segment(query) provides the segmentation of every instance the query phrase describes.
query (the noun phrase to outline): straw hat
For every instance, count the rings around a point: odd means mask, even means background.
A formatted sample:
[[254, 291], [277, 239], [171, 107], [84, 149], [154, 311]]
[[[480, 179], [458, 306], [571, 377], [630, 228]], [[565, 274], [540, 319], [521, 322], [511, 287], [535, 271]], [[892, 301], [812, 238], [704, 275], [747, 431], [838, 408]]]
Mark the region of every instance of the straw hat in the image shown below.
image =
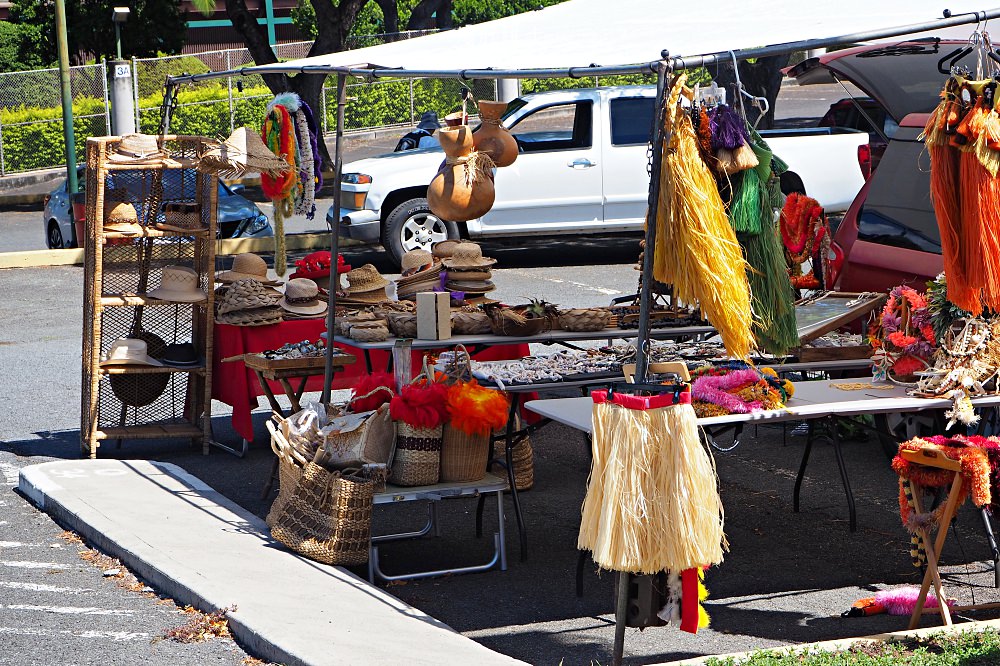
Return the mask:
[[227, 178], [239, 178], [248, 171], [261, 172], [274, 176], [287, 172], [291, 167], [287, 162], [274, 154], [266, 145], [257, 133], [245, 127], [239, 127], [224, 142], [210, 146], [200, 157], [198, 168], [201, 172], [216, 173]]
[[451, 270], [447, 271], [447, 276], [449, 280], [466, 280], [479, 281], [490, 280], [492, 276], [491, 270], [487, 269], [481, 270]]
[[246, 278], [235, 281], [221, 297], [218, 302], [218, 313], [223, 314], [258, 309], [273, 306], [279, 301], [280, 297], [277, 293], [267, 290], [263, 284], [256, 280]]
[[146, 340], [132, 338], [119, 338], [113, 342], [105, 357], [100, 363], [101, 367], [115, 365], [131, 365], [162, 366], [161, 362], [149, 356]]
[[281, 308], [275, 306], [249, 310], [221, 313], [216, 316], [216, 322], [222, 324], [226, 324], [238, 326], [261, 326], [277, 324], [283, 322], [282, 312]]
[[443, 241], [439, 241], [432, 244], [431, 249], [433, 256], [440, 258], [446, 258], [451, 257], [456, 247], [461, 244], [461, 241], [452, 239], [448, 239]]
[[188, 303], [194, 303], [204, 301], [207, 297], [206, 293], [199, 288], [199, 279], [198, 274], [194, 269], [184, 266], [164, 266], [161, 272], [160, 286], [146, 294], [150, 297], [168, 301]]
[[403, 277], [409, 277], [416, 273], [418, 269], [426, 267], [432, 267], [434, 263], [433, 255], [429, 252], [420, 248], [408, 251], [401, 257], [401, 268]]
[[446, 284], [446, 289], [457, 291], [480, 294], [496, 290], [495, 285], [489, 281], [457, 281], [449, 280]]
[[143, 233], [142, 227], [139, 223], [138, 216], [135, 206], [131, 203], [123, 201], [112, 202], [110, 201], [105, 204], [103, 226], [104, 230], [125, 234], [137, 235]]
[[439, 280], [435, 278], [427, 280], [415, 282], [410, 284], [397, 286], [397, 298], [400, 299], [411, 297], [420, 292], [429, 292], [433, 291], [440, 286]]
[[304, 278], [296, 278], [290, 280], [286, 283], [284, 296], [279, 300], [278, 305], [285, 310], [299, 315], [318, 315], [326, 312], [328, 305], [319, 299], [319, 290], [317, 284], [312, 280]]
[[208, 227], [202, 222], [201, 209], [200, 205], [193, 203], [169, 202], [162, 205], [164, 220], [156, 222], [154, 226], [158, 229], [183, 233], [190, 233], [202, 231], [207, 231]]
[[231, 270], [218, 273], [215, 278], [218, 282], [231, 283], [241, 279], [249, 278], [265, 284], [280, 284], [279, 282], [271, 280], [267, 277], [268, 268], [264, 259], [253, 253], [241, 253], [234, 257]]
[[478, 268], [491, 266], [497, 262], [494, 258], [483, 257], [481, 248], [477, 243], [465, 242], [457, 245], [450, 257], [443, 259], [443, 262], [446, 268]]
[[384, 296], [384, 288], [391, 284], [381, 276], [372, 264], [366, 264], [363, 266], [352, 270], [347, 273], [348, 288], [345, 290], [347, 295], [352, 297], [356, 297], [360, 294], [382, 290]]
[[107, 157], [110, 162], [124, 163], [146, 164], [159, 162], [166, 157], [166, 153], [159, 147], [156, 136], [138, 133], [123, 136], [116, 150]]

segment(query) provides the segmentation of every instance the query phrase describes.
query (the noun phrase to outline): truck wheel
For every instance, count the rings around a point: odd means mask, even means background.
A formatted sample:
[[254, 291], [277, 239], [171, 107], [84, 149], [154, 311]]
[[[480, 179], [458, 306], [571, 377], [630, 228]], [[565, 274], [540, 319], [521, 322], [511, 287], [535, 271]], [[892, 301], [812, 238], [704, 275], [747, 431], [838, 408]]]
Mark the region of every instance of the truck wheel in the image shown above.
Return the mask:
[[415, 198], [403, 202], [390, 212], [383, 226], [382, 237], [383, 247], [388, 251], [397, 265], [401, 263], [402, 255], [409, 251], [420, 248], [430, 250], [432, 243], [450, 239], [458, 239], [460, 235], [457, 223], [442, 220], [430, 211], [426, 198]]

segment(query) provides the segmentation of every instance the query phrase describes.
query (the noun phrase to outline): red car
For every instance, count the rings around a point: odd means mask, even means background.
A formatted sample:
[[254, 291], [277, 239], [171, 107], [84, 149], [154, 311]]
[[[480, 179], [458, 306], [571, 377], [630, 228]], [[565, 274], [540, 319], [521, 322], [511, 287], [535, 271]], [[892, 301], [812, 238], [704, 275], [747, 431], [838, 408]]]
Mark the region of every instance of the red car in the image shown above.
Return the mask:
[[806, 60], [786, 72], [801, 84], [850, 81], [876, 101], [884, 111], [881, 130], [887, 140], [883, 153], [878, 160], [879, 142], [874, 140], [866, 154], [859, 154], [860, 168], [867, 166], [873, 171], [835, 232], [834, 240], [844, 257], [833, 270], [837, 289], [850, 292], [886, 291], [901, 283], [923, 288], [924, 284], [942, 271], [940, 236], [930, 197], [929, 157], [919, 137], [929, 114], [938, 104], [940, 91], [953, 63], [976, 70], [976, 54], [962, 55], [965, 42], [923, 39], [891, 44], [882, 43], [834, 52]]

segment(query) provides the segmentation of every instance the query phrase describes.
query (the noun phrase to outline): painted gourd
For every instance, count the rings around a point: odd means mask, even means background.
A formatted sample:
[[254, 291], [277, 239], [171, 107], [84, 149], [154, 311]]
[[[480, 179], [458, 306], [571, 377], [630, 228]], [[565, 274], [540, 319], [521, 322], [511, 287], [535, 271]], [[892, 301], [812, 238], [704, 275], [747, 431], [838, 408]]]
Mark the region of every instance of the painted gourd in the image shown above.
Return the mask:
[[478, 104], [480, 113], [481, 125], [473, 135], [475, 150], [484, 152], [490, 156], [497, 167], [505, 167], [510, 165], [516, 160], [518, 153], [518, 146], [516, 141], [507, 129], [502, 126], [500, 119], [507, 105], [504, 101], [480, 101]]

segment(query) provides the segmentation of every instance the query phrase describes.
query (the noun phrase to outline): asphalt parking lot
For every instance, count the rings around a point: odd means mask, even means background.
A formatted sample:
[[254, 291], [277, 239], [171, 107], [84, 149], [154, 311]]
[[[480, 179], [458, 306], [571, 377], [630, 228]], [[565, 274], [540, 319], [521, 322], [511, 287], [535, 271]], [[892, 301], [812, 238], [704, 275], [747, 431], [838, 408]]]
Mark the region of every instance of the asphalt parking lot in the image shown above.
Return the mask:
[[[805, 439], [787, 427], [748, 428], [735, 450], [715, 453], [726, 512], [726, 530], [731, 547], [724, 563], [706, 574], [712, 627], [693, 636], [670, 627], [628, 631], [626, 642], [627, 663], [649, 664], [691, 656], [905, 629], [905, 618], [885, 616], [857, 619], [839, 617], [854, 600], [884, 586], [919, 582], [909, 561], [907, 536], [899, 524], [896, 479], [876, 441], [848, 440], [843, 447], [858, 507], [859, 531], [848, 531], [846, 502], [830, 447], [818, 445], [808, 467], [800, 513], [792, 512], [791, 489]], [[536, 487], [522, 496], [529, 540], [529, 560], [520, 562], [512, 514], [508, 513], [509, 570], [388, 585], [390, 592], [491, 648], [538, 665], [608, 663], [613, 636], [612, 575], [586, 567], [583, 598], [575, 597], [576, 529], [589, 466], [584, 436], [562, 426], [550, 424], [533, 436]], [[0, 301], [7, 316], [0, 318], [0, 363], [8, 389], [6, 407], [0, 414], [0, 449], [14, 455], [18, 465], [78, 455], [81, 268], [4, 270], [0, 278]], [[562, 239], [526, 248], [487, 244], [486, 253], [501, 260], [496, 275], [500, 298], [516, 301], [541, 295], [564, 306], [606, 304], [611, 297], [635, 290], [637, 275], [631, 268], [635, 239]], [[120, 450], [108, 444], [100, 452], [101, 457], [146, 458], [176, 463], [260, 516], [273, 500], [259, 497], [273, 461], [268, 445], [260, 438], [242, 460], [218, 451], [204, 457], [181, 441], [127, 441]], [[478, 563], [487, 557], [492, 541], [474, 538], [474, 501], [447, 501], [442, 509], [443, 536], [384, 547], [383, 564], [387, 572]], [[944, 554], [954, 595], [964, 600], [1000, 601], [993, 584], [992, 563], [979, 516], [966, 507]], [[375, 516], [375, 530], [393, 531], [422, 526], [425, 513], [421, 506], [381, 508]], [[216, 403], [213, 425], [217, 439], [235, 443], [226, 406]], [[350, 264], [371, 261], [387, 272], [389, 267], [379, 251], [361, 248], [347, 254]], [[267, 409], [255, 411], [255, 432], [263, 438]], [[11, 493], [2, 498], [8, 506], [25, 501]], [[486, 534], [496, 529], [487, 511]]]

